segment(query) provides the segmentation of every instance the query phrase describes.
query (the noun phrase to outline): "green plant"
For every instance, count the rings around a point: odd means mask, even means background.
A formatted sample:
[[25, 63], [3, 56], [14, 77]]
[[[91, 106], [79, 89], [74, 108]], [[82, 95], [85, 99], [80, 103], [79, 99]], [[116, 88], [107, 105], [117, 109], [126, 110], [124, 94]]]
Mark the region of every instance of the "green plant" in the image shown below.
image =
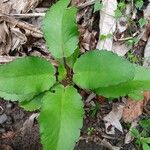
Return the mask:
[[96, 11], [100, 11], [102, 9], [103, 5], [100, 1], [101, 0], [96, 0], [94, 6], [94, 14]]
[[126, 54], [128, 55], [127, 59], [132, 63], [137, 63], [138, 61], [137, 55], [136, 57], [133, 53], [129, 52]]
[[142, 120], [139, 122], [140, 126], [142, 129], [142, 130], [140, 133], [136, 128], [132, 128], [131, 132], [132, 136], [136, 139], [135, 143], [139, 145], [141, 149], [141, 146], [143, 150], [149, 150], [150, 148], [150, 144], [149, 146], [150, 142], [150, 119], [145, 119], [147, 120]]
[[106, 41], [105, 40], [112, 37], [112, 34], [106, 34], [108, 35], [101, 34], [100, 36], [100, 40]]
[[[27, 57], [21, 58], [7, 64], [0, 66], [0, 96], [7, 100], [18, 101], [21, 106], [27, 110], [32, 111], [40, 108], [40, 115], [38, 121], [40, 126], [41, 140], [44, 150], [72, 150], [80, 134], [80, 129], [82, 126], [84, 112], [82, 99], [76, 88], [77, 86], [83, 89], [91, 90], [97, 94], [112, 98], [127, 95], [133, 98], [140, 99], [144, 90], [150, 90], [150, 69], [148, 69], [138, 66], [132, 64], [125, 59], [118, 56], [114, 53], [102, 50], [101, 51], [97, 50], [88, 52], [80, 57], [79, 56], [79, 49], [78, 45], [79, 39], [78, 31], [76, 21], [76, 15], [77, 9], [73, 7], [68, 7], [70, 0], [60, 0], [50, 8], [45, 17], [43, 25], [44, 36], [49, 47], [51, 54], [55, 57], [59, 64], [59, 67], [53, 67], [50, 62], [43, 58], [35, 57]], [[68, 80], [69, 78], [69, 85], [66, 85], [65, 79]], [[59, 75], [56, 74], [56, 70], [58, 70]], [[63, 86], [62, 83], [65, 83]]]
[[142, 0], [134, 0], [135, 5], [137, 9], [141, 9], [143, 7], [144, 1]]
[[141, 18], [138, 22], [140, 27], [142, 28], [143, 27], [148, 23], [147, 19], [143, 18]]
[[92, 135], [92, 134], [94, 130], [94, 128], [93, 127], [89, 127], [87, 133], [88, 135]]
[[96, 117], [96, 115], [98, 111], [100, 108], [100, 104], [98, 103], [96, 103], [94, 107], [93, 105], [90, 110], [90, 113], [92, 117]]
[[123, 16], [123, 11], [125, 10], [126, 6], [125, 2], [126, 1], [122, 0], [118, 3], [117, 8], [115, 11], [115, 18], [118, 19]]

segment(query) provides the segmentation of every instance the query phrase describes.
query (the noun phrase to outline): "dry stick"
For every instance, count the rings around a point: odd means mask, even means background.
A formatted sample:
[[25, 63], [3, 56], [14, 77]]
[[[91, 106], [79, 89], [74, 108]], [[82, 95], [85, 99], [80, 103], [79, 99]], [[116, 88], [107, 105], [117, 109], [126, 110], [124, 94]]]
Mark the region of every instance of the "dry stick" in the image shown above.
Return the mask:
[[3, 20], [7, 22], [8, 22], [14, 26], [16, 26], [20, 28], [29, 30], [33, 32], [34, 33], [36, 33], [34, 35], [36, 36], [34, 37], [41, 38], [43, 37], [43, 34], [39, 29], [32, 25], [28, 23], [20, 21], [14, 18], [9, 16], [9, 15], [1, 13], [0, 14], [0, 21]]
[[126, 41], [132, 39], [136, 36], [137, 36], [139, 32], [138, 31], [134, 33], [132, 37], [128, 37], [119, 39], [115, 39], [115, 41], [121, 41], [119, 42], [123, 41]]
[[82, 9], [95, 3], [96, 0], [90, 0], [92, 1], [88, 1], [84, 3], [78, 5], [77, 7], [80, 9]]
[[13, 17], [18, 18], [25, 18], [38, 17], [44, 17], [45, 15], [45, 13], [30, 13], [26, 14], [9, 14], [7, 15]]

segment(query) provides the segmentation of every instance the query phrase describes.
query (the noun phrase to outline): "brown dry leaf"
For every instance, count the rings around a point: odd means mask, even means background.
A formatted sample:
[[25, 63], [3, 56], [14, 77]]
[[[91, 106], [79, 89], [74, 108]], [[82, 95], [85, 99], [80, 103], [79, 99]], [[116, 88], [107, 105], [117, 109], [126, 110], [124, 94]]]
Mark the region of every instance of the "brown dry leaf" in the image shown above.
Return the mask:
[[128, 123], [126, 122], [129, 122], [130, 123], [137, 119], [143, 112], [144, 106], [146, 106], [146, 105], [150, 99], [150, 91], [146, 91], [145, 93], [144, 91], [144, 100], [139, 101], [135, 101], [131, 99], [128, 99], [125, 108], [124, 106], [123, 114], [123, 118], [124, 122]]
[[0, 55], [5, 54], [7, 54], [9, 51], [11, 47], [11, 40], [8, 28], [5, 21], [1, 23], [0, 24]]
[[96, 44], [97, 42], [96, 38], [97, 32], [98, 31], [92, 30], [93, 22], [94, 19], [92, 15], [92, 9], [89, 7], [82, 9], [77, 15], [77, 21], [79, 24], [78, 29], [79, 27], [80, 39], [80, 50], [83, 54], [86, 50], [91, 50], [96, 48]]
[[0, 149], [3, 150], [13, 150], [12, 147], [11, 147], [8, 145], [0, 145]]
[[120, 42], [116, 41], [118, 42], [113, 42], [113, 47], [112, 48], [113, 52], [117, 53], [119, 56], [124, 56], [130, 49], [125, 42]]
[[95, 48], [96, 43], [96, 39], [95, 38], [96, 32], [95, 31], [89, 32], [87, 29], [82, 36], [81, 34], [81, 37], [82, 41], [80, 42], [81, 44], [80, 43], [81, 47], [82, 47], [86, 50], [90, 50]]
[[[23, 22], [12, 17], [7, 14], [14, 13], [12, 14], [26, 13], [28, 12], [37, 6], [42, 0], [29, 0], [31, 1], [25, 0], [9, 0], [7, 1], [0, 1], [0, 55], [8, 54], [9, 52], [14, 50], [17, 49], [19, 50], [23, 44], [25, 44], [27, 41], [27, 37], [31, 35], [34, 37], [39, 38], [43, 37], [42, 36], [42, 34], [40, 30], [34, 26], [25, 22]], [[20, 30], [21, 27], [24, 31], [24, 32]]]
[[27, 42], [27, 38], [26, 37], [19, 29], [20, 28], [16, 28], [12, 27], [10, 30], [13, 38], [12, 37], [11, 49], [12, 51], [16, 49], [20, 49], [21, 45], [25, 44]]
[[41, 0], [9, 0], [8, 3], [12, 5], [13, 11], [13, 13], [26, 13], [33, 9], [41, 2], [43, 1]]
[[120, 120], [122, 117], [123, 110], [124, 106], [122, 103], [115, 103], [113, 106], [112, 111], [103, 118], [104, 121], [106, 121], [105, 126], [107, 135], [108, 134], [115, 134], [115, 132], [114, 128], [118, 129], [119, 131], [123, 132], [122, 125], [120, 124]]
[[1, 0], [0, 2], [0, 13], [5, 13], [6, 14], [10, 13], [10, 12], [12, 8], [10, 3], [3, 3]]
[[15, 137], [15, 133], [11, 131], [7, 131], [9, 132], [3, 133], [1, 138], [4, 139], [8, 138], [11, 139]]
[[24, 123], [22, 128], [20, 129], [24, 134], [25, 132], [25, 130], [28, 129], [28, 130], [32, 128], [34, 123], [35, 119], [37, 119], [39, 115], [38, 113], [33, 113]]

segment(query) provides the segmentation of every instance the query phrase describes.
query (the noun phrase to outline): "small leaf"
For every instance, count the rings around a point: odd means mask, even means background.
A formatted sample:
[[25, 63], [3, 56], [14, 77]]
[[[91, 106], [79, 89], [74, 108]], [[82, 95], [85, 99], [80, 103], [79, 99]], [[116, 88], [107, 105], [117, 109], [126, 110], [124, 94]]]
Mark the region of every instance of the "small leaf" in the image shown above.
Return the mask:
[[94, 14], [96, 11], [100, 11], [102, 9], [103, 5], [102, 2], [101, 4], [99, 0], [96, 0], [95, 4], [94, 5]]
[[131, 133], [131, 135], [135, 138], [140, 138], [141, 137], [139, 132], [136, 128], [132, 128]]
[[137, 9], [141, 9], [144, 3], [143, 0], [136, 0], [136, 1], [135, 5]]
[[150, 144], [150, 137], [146, 137], [148, 138], [143, 138], [142, 142], [143, 141], [145, 143]]
[[148, 22], [145, 18], [141, 18], [138, 22], [141, 28], [145, 26]]
[[29, 100], [40, 93], [44, 91], [49, 89], [55, 83], [54, 70], [53, 66], [47, 61], [45, 59], [36, 57], [24, 57], [26, 58], [21, 58], [7, 64], [3, 65], [0, 66], [0, 96], [8, 100], [18, 100], [20, 101], [25, 100]]
[[48, 92], [43, 98], [43, 104], [41, 112], [39, 119], [40, 126], [41, 138], [44, 150], [70, 150], [74, 148], [75, 143], [78, 139], [80, 134], [80, 128], [82, 127], [83, 115], [83, 104], [81, 100], [81, 97], [74, 88], [70, 86], [64, 87], [60, 85], [54, 88], [55, 93]]
[[58, 67], [58, 80], [61, 81], [65, 79], [67, 75], [67, 73], [66, 69], [64, 65], [60, 64]]
[[150, 128], [150, 119], [143, 119], [145, 120], [140, 120], [140, 122], [139, 123], [142, 128]]
[[70, 0], [60, 0], [54, 5], [53, 5], [47, 13], [44, 19], [43, 32], [44, 30], [45, 35], [46, 36], [44, 36], [49, 47], [51, 53], [57, 58], [68, 57], [72, 55], [77, 47], [78, 47], [78, 33], [76, 21], [76, 17], [77, 9], [72, 7], [71, 8], [67, 8], [68, 4], [69, 4]]
[[101, 34], [100, 36], [100, 40], [106, 40], [107, 38], [111, 38], [112, 36], [112, 34], [106, 34], [108, 35]]
[[150, 150], [150, 146], [148, 144], [144, 143], [142, 145], [143, 150]]
[[115, 12], [115, 18], [118, 19], [123, 16], [122, 12], [118, 9], [116, 9]]
[[106, 87], [111, 85], [115, 85], [120, 83], [125, 82], [129, 80], [132, 80], [134, 76], [134, 66], [124, 59], [111, 52], [105, 51], [103, 50], [99, 51], [98, 50], [94, 51], [88, 52], [80, 57], [75, 64], [73, 69], [74, 73], [74, 76], [73, 81], [82, 88], [86, 89], [90, 89], [92, 90], [96, 89], [100, 87]]

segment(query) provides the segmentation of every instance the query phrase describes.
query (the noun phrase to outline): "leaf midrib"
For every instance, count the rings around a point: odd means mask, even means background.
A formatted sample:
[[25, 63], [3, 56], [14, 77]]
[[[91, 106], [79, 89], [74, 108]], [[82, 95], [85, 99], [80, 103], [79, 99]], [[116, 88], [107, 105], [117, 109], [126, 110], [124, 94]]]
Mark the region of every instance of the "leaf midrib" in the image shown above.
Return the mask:
[[61, 106], [60, 111], [60, 115], [59, 119], [60, 117], [59, 124], [59, 130], [58, 137], [56, 150], [58, 149], [58, 145], [60, 142], [60, 137], [59, 139], [61, 131], [62, 120], [61, 122], [62, 118], [61, 120], [62, 116], [62, 110], [63, 106], [62, 108], [63, 104], [63, 98], [64, 100], [66, 90], [64, 88], [64, 94], [62, 91], [62, 97], [60, 102], [61, 104], [60, 103]]

